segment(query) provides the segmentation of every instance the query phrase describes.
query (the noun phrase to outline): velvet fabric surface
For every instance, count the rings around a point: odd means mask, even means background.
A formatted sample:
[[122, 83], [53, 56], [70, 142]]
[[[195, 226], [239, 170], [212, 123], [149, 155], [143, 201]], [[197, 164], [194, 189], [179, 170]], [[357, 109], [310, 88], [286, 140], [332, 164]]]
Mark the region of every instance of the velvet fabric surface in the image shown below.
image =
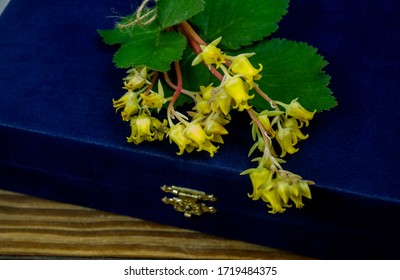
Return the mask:
[[[235, 115], [235, 121], [228, 126], [230, 134], [213, 159], [205, 153], [176, 156], [177, 147], [167, 142], [147, 143], [137, 146], [126, 143], [125, 138], [130, 132], [129, 126], [121, 120], [112, 107], [111, 99], [122, 95], [121, 80], [125, 73], [115, 68], [111, 60], [115, 48], [104, 45], [96, 30], [111, 28], [119, 18], [134, 11], [131, 2], [110, 0], [32, 1], [12, 0], [0, 17], [0, 187], [24, 193], [146, 219], [279, 248], [318, 258], [377, 258], [400, 258], [400, 218], [399, 119], [400, 29], [399, 18], [400, 5], [397, 0], [348, 1], [340, 0], [292, 0], [288, 13], [280, 23], [280, 29], [272, 36], [307, 42], [316, 47], [330, 64], [325, 69], [332, 77], [330, 86], [340, 106], [317, 115], [306, 131], [310, 138], [301, 143], [299, 152], [287, 158], [286, 169], [317, 182], [312, 188], [313, 200], [306, 200], [304, 209], [289, 209], [283, 214], [268, 215], [265, 203], [251, 201], [246, 194], [252, 191], [248, 176], [238, 176], [241, 171], [253, 166], [246, 155], [252, 144], [247, 114]], [[202, 190], [218, 197], [217, 214], [188, 219], [160, 201], [163, 195], [159, 187], [165, 184], [175, 185]]]

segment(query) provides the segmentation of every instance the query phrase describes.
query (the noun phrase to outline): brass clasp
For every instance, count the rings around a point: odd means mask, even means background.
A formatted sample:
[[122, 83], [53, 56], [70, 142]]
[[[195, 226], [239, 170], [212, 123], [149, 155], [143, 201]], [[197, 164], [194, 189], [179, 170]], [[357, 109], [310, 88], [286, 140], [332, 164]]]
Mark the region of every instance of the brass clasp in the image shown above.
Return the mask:
[[160, 188], [165, 192], [173, 194], [177, 197], [165, 197], [161, 199], [164, 203], [172, 205], [176, 211], [183, 212], [185, 217], [190, 217], [193, 215], [201, 216], [204, 213], [215, 213], [217, 210], [212, 206], [208, 206], [200, 201], [207, 201], [214, 202], [217, 200], [215, 196], [207, 194], [204, 192], [192, 189], [175, 186], [167, 186], [165, 185]]

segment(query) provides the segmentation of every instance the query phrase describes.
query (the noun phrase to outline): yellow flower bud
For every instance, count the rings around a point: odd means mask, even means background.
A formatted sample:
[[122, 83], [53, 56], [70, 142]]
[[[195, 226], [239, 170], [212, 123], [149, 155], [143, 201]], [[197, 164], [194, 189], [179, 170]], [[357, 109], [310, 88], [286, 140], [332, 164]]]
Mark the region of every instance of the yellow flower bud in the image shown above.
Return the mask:
[[304, 180], [301, 180], [299, 183], [300, 193], [301, 195], [306, 197], [306, 198], [310, 199], [312, 198], [311, 193], [309, 186], [309, 184], [313, 184], [313, 182], [308, 182]]
[[224, 135], [228, 134], [228, 132], [221, 124], [216, 121], [212, 119], [208, 119], [205, 123], [205, 130], [206, 134], [211, 135], [211, 134]]
[[279, 195], [285, 204], [287, 204], [288, 203], [290, 194], [289, 193], [289, 185], [287, 181], [288, 180], [281, 180], [277, 182], [276, 186], [276, 190]]
[[221, 110], [224, 115], [228, 115], [230, 111], [232, 100], [232, 98], [227, 92], [223, 91], [218, 95], [217, 100], [218, 106]]
[[209, 114], [211, 111], [210, 105], [209, 105], [208, 101], [204, 100], [200, 100], [202, 101], [197, 102], [195, 108], [198, 113], [203, 114]]
[[224, 126], [225, 125], [226, 125], [230, 122], [231, 118], [230, 115], [227, 115], [221, 116], [221, 114], [213, 114], [211, 117], [211, 119], [215, 121]]
[[275, 134], [275, 132], [273, 128], [272, 127], [271, 123], [267, 114], [268, 111], [264, 111], [260, 113], [257, 118], [258, 118], [261, 123], [266, 131], [273, 137]]
[[213, 139], [212, 137], [211, 141], [221, 144], [225, 144], [224, 143], [222, 136], [217, 134], [214, 134]]

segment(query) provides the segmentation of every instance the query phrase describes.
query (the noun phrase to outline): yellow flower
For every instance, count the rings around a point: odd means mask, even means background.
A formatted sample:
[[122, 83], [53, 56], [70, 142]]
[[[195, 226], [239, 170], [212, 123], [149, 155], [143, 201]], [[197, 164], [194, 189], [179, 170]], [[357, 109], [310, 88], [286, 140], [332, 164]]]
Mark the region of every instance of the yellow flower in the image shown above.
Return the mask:
[[112, 99], [113, 105], [113, 107], [116, 108], [116, 111], [123, 108], [123, 111], [121, 112], [121, 116], [124, 121], [128, 121], [130, 117], [136, 114], [139, 110], [139, 106], [137, 96], [137, 94], [131, 90], [128, 90], [120, 99], [116, 100]]
[[272, 182], [272, 177], [273, 173], [269, 170], [261, 166], [256, 167], [258, 168], [252, 168], [244, 171], [239, 175], [244, 175], [249, 174], [250, 179], [252, 183], [253, 189], [253, 193], [248, 195], [248, 196], [254, 200], [258, 200], [261, 196], [262, 191], [261, 191], [260, 187], [264, 185], [269, 184]]
[[221, 114], [215, 113], [216, 114], [212, 114], [210, 118], [213, 120], [214, 120], [220, 124], [224, 126], [225, 125], [226, 125], [230, 122], [231, 118], [230, 115], [226, 115], [222, 116]]
[[250, 96], [249, 94], [248, 96], [248, 89], [242, 79], [237, 75], [225, 81], [224, 86], [224, 90], [234, 99], [235, 103], [233, 107], [234, 109], [238, 109], [240, 111], [251, 108], [251, 107], [247, 102], [248, 100], [253, 98], [254, 96], [255, 95]]
[[130, 74], [128, 76], [124, 78], [124, 88], [132, 90], [135, 90], [143, 87], [146, 83], [149, 84], [151, 83], [147, 80], [147, 68], [145, 67], [143, 68], [132, 68], [126, 72]]
[[140, 115], [135, 117], [131, 119], [131, 136], [127, 138], [128, 143], [129, 142], [133, 142], [136, 144], [138, 144], [142, 142], [148, 138], [154, 136], [154, 133], [151, 132], [151, 119], [148, 115], [144, 114]]
[[212, 96], [212, 90], [214, 89], [211, 83], [210, 85], [206, 87], [202, 86], [200, 86], [200, 90], [202, 97], [203, 100], [209, 100]]
[[276, 134], [276, 138], [281, 148], [281, 153], [280, 157], [282, 157], [286, 155], [286, 153], [292, 154], [298, 151], [298, 149], [294, 148], [294, 146], [297, 142], [297, 138], [294, 138], [292, 132], [290, 128], [282, 128], [279, 122], [278, 125], [278, 130]]
[[[201, 151], [203, 150], [207, 151], [210, 155], [212, 158], [217, 151], [218, 147], [212, 144], [210, 140], [207, 140], [199, 146], [197, 150], [197, 151]], [[197, 148], [198, 147], [194, 146], [195, 147]], [[216, 142], [218, 142], [217, 140]]]
[[187, 145], [191, 142], [189, 138], [185, 136], [185, 135], [184, 131], [185, 127], [183, 124], [179, 123], [171, 127], [167, 135], [169, 136], [170, 142], [172, 141], [178, 146], [179, 150], [178, 155], [182, 155], [185, 150]]
[[135, 93], [131, 90], [128, 90], [124, 95], [117, 100], [112, 99], [114, 109], [115, 107], [117, 112], [120, 109], [124, 108], [128, 101], [129, 100], [134, 97], [135, 97]]
[[152, 93], [148, 94], [143, 93], [140, 95], [142, 99], [142, 106], [146, 108], [153, 108], [158, 109], [158, 113], [160, 110], [165, 102], [164, 95], [164, 91], [160, 79], [158, 82], [158, 93], [152, 91], [150, 92]]
[[151, 92], [150, 94], [142, 94], [140, 95], [142, 99], [142, 106], [145, 108], [154, 108], [158, 109], [162, 108], [162, 107], [164, 103], [164, 97], [159, 94], [155, 92]]
[[289, 190], [289, 184], [287, 180], [281, 180], [283, 179], [279, 180], [278, 181], [275, 186], [276, 191], [279, 196], [285, 204], [288, 204], [290, 195]]
[[275, 135], [275, 130], [273, 129], [269, 118], [272, 116], [276, 116], [278, 114], [274, 114], [273, 115], [274, 111], [272, 112], [265, 110], [266, 111], [262, 111], [257, 117], [259, 121], [260, 121], [264, 128], [269, 134], [270, 136], [274, 137]]
[[186, 137], [187, 137], [199, 145], [201, 145], [207, 138], [207, 136], [202, 126], [198, 123], [189, 123], [186, 127], [184, 131]]
[[207, 135], [209, 135], [212, 137], [210, 141], [222, 144], [224, 143], [222, 136], [228, 134], [228, 132], [225, 128], [224, 125], [228, 124], [230, 120], [229, 121], [230, 116], [229, 115], [225, 116], [221, 116], [221, 115], [217, 113], [212, 113], [214, 114], [209, 115], [205, 121], [204, 122], [204, 129]]
[[252, 57], [255, 53], [248, 53], [246, 54], [241, 54], [237, 56], [232, 59], [232, 63], [229, 68], [234, 74], [239, 74], [245, 77], [246, 82], [250, 85], [250, 88], [252, 88], [253, 82], [253, 80], [258, 80], [262, 77], [259, 73], [263, 68], [261, 64], [259, 64], [259, 69], [254, 68], [253, 66], [248, 59], [248, 57]]
[[309, 135], [304, 135], [301, 131], [299, 126], [297, 120], [292, 118], [288, 118], [283, 122], [282, 126], [291, 130], [292, 135], [293, 143], [297, 143], [299, 138], [301, 140], [307, 139]]
[[297, 209], [298, 208], [302, 208], [304, 205], [302, 198], [303, 196], [309, 199], [311, 199], [311, 194], [308, 183], [303, 180], [298, 181], [300, 182], [295, 182], [291, 184], [289, 184], [289, 196], [290, 200], [294, 202]]
[[221, 124], [216, 121], [212, 119], [207, 119], [204, 126], [204, 129], [207, 135], [215, 135], [213, 134], [220, 135], [224, 135], [228, 134], [228, 132]]
[[194, 109], [199, 113], [202, 114], [208, 114], [212, 111], [211, 110], [209, 102], [205, 100], [202, 100], [197, 102]]
[[312, 119], [316, 111], [315, 109], [313, 112], [311, 112], [307, 110], [303, 107], [301, 105], [297, 100], [298, 99], [295, 99], [287, 106], [286, 111], [287, 115], [291, 116], [299, 120], [307, 126], [309, 125], [309, 120], [313, 120]]
[[195, 122], [196, 123], [189, 123], [186, 127], [184, 131], [185, 136], [191, 140], [190, 146], [197, 148], [197, 151], [201, 151], [204, 150], [210, 153], [210, 156], [213, 157], [218, 148], [212, 144], [210, 140], [214, 137], [212, 136], [208, 136], [204, 130], [204, 128], [199, 123]]
[[219, 108], [224, 115], [228, 115], [230, 111], [231, 108], [232, 98], [222, 87], [221, 90], [220, 88], [212, 99], [210, 99], [211, 103], [211, 108], [213, 112], [217, 112]]
[[299, 176], [288, 171], [282, 171], [279, 177], [279, 182], [276, 186], [278, 193], [286, 205], [289, 200], [293, 202], [297, 208], [302, 208], [304, 205], [302, 198], [305, 197], [311, 200], [311, 193], [309, 185], [314, 184], [312, 181], [308, 181], [304, 180]]
[[168, 130], [167, 125], [168, 124], [167, 120], [163, 120], [163, 122], [153, 117], [148, 116], [148, 115], [144, 113], [131, 119], [131, 133], [130, 137], [127, 137], [127, 141], [131, 143], [139, 144], [144, 141], [151, 141], [158, 140], [160, 141], [164, 139], [165, 134]]
[[266, 190], [261, 193], [261, 197], [264, 202], [266, 202], [268, 207], [272, 209], [269, 211], [268, 212], [272, 214], [279, 213], [283, 213], [285, 210], [285, 205], [282, 204], [282, 201], [279, 195], [275, 189], [269, 189], [271, 190]]
[[209, 45], [205, 46], [201, 45], [202, 52], [198, 55], [196, 57], [192, 62], [192, 66], [196, 65], [203, 61], [208, 65], [215, 64], [216, 64], [216, 68], [219, 68], [222, 64], [226, 62], [226, 55], [222, 53], [221, 49], [220, 49], [216, 47], [220, 41], [221, 41], [222, 37], [219, 37], [209, 44]]
[[224, 144], [224, 142], [222, 136], [218, 134], [214, 134], [212, 139], [209, 141], [215, 142], [220, 144]]
[[151, 131], [154, 133], [153, 140], [157, 140], [161, 141], [163, 140], [165, 135], [168, 131], [168, 123], [166, 119], [165, 118], [162, 122], [156, 118], [153, 118], [152, 116], [151, 121], [152, 119], [151, 126]]

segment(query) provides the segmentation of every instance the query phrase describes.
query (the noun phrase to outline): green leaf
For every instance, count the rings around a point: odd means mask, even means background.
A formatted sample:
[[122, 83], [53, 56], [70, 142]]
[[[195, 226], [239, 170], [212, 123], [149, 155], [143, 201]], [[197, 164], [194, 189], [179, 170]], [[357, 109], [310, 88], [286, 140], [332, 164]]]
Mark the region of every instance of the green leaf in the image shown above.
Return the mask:
[[261, 40], [278, 29], [278, 23], [287, 12], [289, 0], [205, 0], [205, 6], [204, 11], [194, 16], [190, 21], [198, 30], [199, 33], [206, 42], [210, 42], [222, 35], [222, 40], [219, 46], [225, 49], [237, 49], [243, 46], [249, 45], [255, 41]]
[[[322, 70], [328, 64], [322, 56], [317, 53], [317, 49], [305, 43], [292, 41], [284, 39], [272, 39], [272, 40], [261, 42], [254, 46], [241, 50], [241, 52], [257, 52], [251, 59], [254, 65], [261, 63], [263, 67], [261, 80], [257, 81], [261, 89], [273, 99], [281, 101], [285, 103], [290, 103], [293, 99], [298, 98], [300, 103], [307, 109], [321, 111], [335, 107], [337, 103], [328, 86], [331, 77]], [[270, 109], [270, 105], [257, 95], [252, 101], [252, 105], [260, 109]]]
[[174, 32], [161, 32], [153, 31], [155, 32], [145, 34], [147, 36], [136, 36], [128, 42], [122, 45], [120, 49], [114, 54], [114, 61], [117, 67], [122, 68], [126, 68], [140, 66], [142, 65], [154, 70], [165, 72], [169, 69], [172, 61], [179, 61], [186, 46], [186, 39], [182, 34]]
[[120, 27], [120, 25], [126, 24], [131, 21], [136, 19], [136, 13], [123, 18], [120, 23], [115, 26], [114, 29], [104, 30], [98, 30], [99, 35], [103, 38], [104, 43], [109, 45], [122, 44], [130, 41], [135, 38], [145, 36], [150, 33], [161, 32], [161, 30], [159, 26], [153, 22], [145, 26], [143, 26], [136, 24], [131, 25], [127, 27]]
[[120, 43], [125, 41], [130, 38], [130, 37], [129, 33], [125, 32], [122, 32], [120, 29], [116, 28], [115, 29], [105, 30], [98, 30], [99, 35], [102, 37], [104, 43], [108, 45], [120, 44]]
[[157, 3], [157, 17], [161, 28], [163, 29], [180, 23], [190, 18], [196, 14], [202, 11], [204, 7], [204, 0], [173, 0], [175, 1], [167, 0], [159, 0]]

